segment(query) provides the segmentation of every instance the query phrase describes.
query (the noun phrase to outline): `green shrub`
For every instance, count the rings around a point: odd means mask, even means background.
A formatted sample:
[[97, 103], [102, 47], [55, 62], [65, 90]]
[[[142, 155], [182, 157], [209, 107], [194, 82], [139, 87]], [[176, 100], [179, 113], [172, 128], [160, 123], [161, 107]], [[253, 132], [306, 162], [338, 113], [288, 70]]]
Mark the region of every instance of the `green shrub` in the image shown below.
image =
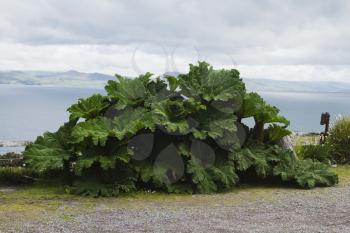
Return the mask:
[[[113, 196], [138, 190], [157, 190], [176, 193], [209, 193], [229, 189], [239, 182], [238, 173], [250, 167], [255, 169], [261, 179], [271, 176], [277, 176], [286, 181], [294, 181], [302, 187], [313, 187], [317, 185], [334, 185], [337, 181], [337, 176], [326, 168], [310, 161], [298, 162], [292, 153], [272, 144], [288, 133], [289, 121], [280, 115], [277, 108], [268, 104], [256, 93], [247, 93], [237, 70], [215, 70], [203, 61], [197, 65], [190, 65], [189, 73], [173, 77], [151, 79], [151, 74], [147, 73], [134, 79], [130, 79], [117, 75], [117, 80], [108, 82], [105, 96], [98, 94], [80, 100], [68, 109], [70, 114], [69, 121], [54, 133], [48, 132], [38, 138], [34, 143], [27, 146], [24, 153], [25, 161], [32, 169], [38, 172], [56, 171], [68, 178], [69, 192], [93, 196]], [[257, 125], [250, 131], [240, 120], [246, 117], [253, 117]], [[264, 131], [265, 124], [271, 127]]]
[[0, 184], [13, 185], [27, 183], [32, 181], [32, 177], [36, 176], [35, 175], [35, 174], [32, 170], [22, 167], [0, 167]]
[[317, 161], [326, 164], [330, 164], [332, 159], [331, 156], [330, 147], [327, 145], [303, 145], [296, 148], [296, 152], [299, 158], [304, 159], [310, 159], [313, 161]]
[[289, 181], [305, 188], [312, 188], [318, 185], [321, 186], [330, 186], [338, 183], [338, 178], [334, 173], [327, 170], [327, 165], [323, 164], [319, 162], [315, 162], [309, 159], [305, 160], [300, 160], [296, 159], [294, 153], [289, 150], [283, 149], [277, 146], [261, 145], [261, 144], [244, 148], [237, 153], [231, 155], [236, 164], [236, 169], [241, 172], [253, 168], [257, 176], [262, 179], [272, 177], [274, 176], [279, 178], [283, 181]]
[[346, 163], [350, 163], [350, 117], [339, 117], [332, 125], [327, 140], [327, 144], [330, 145], [332, 155], [332, 159], [337, 163], [343, 164]]
[[[254, 117], [255, 125], [252, 130], [252, 138], [261, 143], [268, 141], [276, 142], [283, 137], [292, 134], [287, 128], [290, 124], [289, 120], [279, 114], [279, 109], [265, 102], [261, 96], [254, 92], [250, 93], [246, 93], [243, 97], [243, 102], [242, 106], [238, 112], [238, 117], [243, 118]], [[267, 129], [264, 129], [266, 124], [269, 125]]]

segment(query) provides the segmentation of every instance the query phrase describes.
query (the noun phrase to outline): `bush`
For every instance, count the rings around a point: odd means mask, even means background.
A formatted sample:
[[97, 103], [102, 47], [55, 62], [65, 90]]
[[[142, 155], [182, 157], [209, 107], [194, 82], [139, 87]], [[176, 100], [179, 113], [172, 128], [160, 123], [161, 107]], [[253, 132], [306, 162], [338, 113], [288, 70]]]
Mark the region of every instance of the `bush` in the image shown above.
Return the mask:
[[0, 167], [0, 184], [13, 185], [27, 183], [32, 181], [34, 179], [32, 179], [35, 175], [33, 171], [29, 169], [21, 167]]
[[332, 125], [327, 140], [327, 144], [329, 145], [331, 149], [332, 159], [337, 163], [343, 164], [345, 163], [349, 163], [350, 161], [350, 117], [339, 117]]
[[299, 158], [304, 159], [310, 159], [313, 161], [317, 161], [326, 164], [330, 164], [332, 159], [331, 156], [330, 149], [328, 145], [303, 145], [296, 148], [296, 152]]
[[[55, 133], [47, 132], [33, 143], [27, 146], [24, 155], [26, 163], [37, 172], [58, 172], [66, 177], [70, 192], [89, 196], [113, 196], [138, 190], [157, 190], [176, 193], [210, 193], [229, 189], [239, 182], [238, 172], [243, 172], [250, 168], [255, 169], [261, 180], [274, 175], [286, 181], [295, 181], [298, 185], [309, 188], [319, 185], [334, 185], [337, 181], [337, 176], [326, 168], [310, 161], [299, 162], [290, 151], [282, 149], [272, 143], [290, 132], [286, 129], [290, 122], [280, 115], [277, 108], [268, 104], [256, 93], [247, 93], [237, 70], [215, 70], [205, 62], [201, 62], [197, 65], [190, 65], [189, 73], [173, 77], [151, 79], [151, 74], [147, 73], [134, 79], [130, 79], [117, 75], [117, 80], [108, 82], [106, 88], [107, 96], [96, 94], [80, 100], [68, 109], [70, 114], [69, 121]], [[256, 125], [250, 131], [240, 120], [246, 117], [254, 117]]]
[[301, 160], [296, 159], [293, 152], [279, 147], [275, 145], [274, 146], [264, 145], [255, 145], [244, 148], [237, 153], [231, 156], [236, 163], [236, 170], [241, 172], [253, 168], [258, 177], [263, 178], [276, 177], [285, 182], [289, 181], [301, 187], [308, 188], [312, 188], [316, 186], [330, 186], [335, 184], [338, 182], [338, 178], [334, 173], [327, 170], [327, 165], [323, 164], [319, 162], [315, 162], [309, 159]]

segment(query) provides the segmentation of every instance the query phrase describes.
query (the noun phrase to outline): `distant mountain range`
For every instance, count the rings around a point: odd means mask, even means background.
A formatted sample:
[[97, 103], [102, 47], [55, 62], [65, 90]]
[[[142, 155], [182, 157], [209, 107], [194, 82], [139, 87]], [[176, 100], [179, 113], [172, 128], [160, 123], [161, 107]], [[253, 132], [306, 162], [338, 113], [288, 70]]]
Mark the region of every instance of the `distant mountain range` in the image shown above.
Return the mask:
[[97, 73], [84, 73], [72, 70], [65, 72], [57, 72], [35, 71], [0, 71], [0, 84], [38, 85], [49, 86], [58, 86], [91, 87], [103, 87], [108, 80], [115, 79], [114, 76]]
[[[104, 87], [107, 81], [115, 79], [114, 76], [98, 73], [84, 73], [72, 70], [73, 71], [61, 72], [31, 71], [0, 71], [0, 84], [27, 85], [59, 86], [76, 87]], [[271, 91], [294, 92], [350, 92], [350, 83], [334, 82], [314, 82], [292, 81], [273, 80], [269, 79], [247, 78], [243, 78], [249, 91]], [[176, 75], [179, 73], [165, 73], [168, 75]]]
[[350, 83], [338, 82], [329, 82], [321, 81], [317, 82], [295, 81], [272, 80], [270, 79], [253, 79], [243, 78], [244, 81], [248, 90], [253, 91], [271, 91], [294, 92], [343, 92], [350, 93]]

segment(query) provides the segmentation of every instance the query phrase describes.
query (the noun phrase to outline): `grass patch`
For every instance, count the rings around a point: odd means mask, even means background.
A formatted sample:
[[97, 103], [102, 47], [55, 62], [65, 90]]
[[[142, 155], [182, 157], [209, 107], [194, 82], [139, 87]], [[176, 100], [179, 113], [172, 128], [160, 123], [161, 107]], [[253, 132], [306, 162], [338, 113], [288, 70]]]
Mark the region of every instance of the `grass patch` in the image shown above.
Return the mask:
[[341, 183], [350, 182], [350, 165], [338, 165], [337, 167], [333, 167], [329, 170], [331, 170], [338, 174], [340, 182]]
[[31, 181], [33, 179], [30, 177], [35, 177], [35, 173], [31, 170], [23, 167], [0, 167], [0, 184], [8, 184], [6, 185], [13, 184], [13, 185], [27, 183]]
[[[79, 196], [66, 193], [64, 184], [58, 180], [46, 181], [44, 180], [30, 185], [15, 186], [16, 190], [11, 192], [2, 192], [0, 187], [0, 229], [9, 229], [14, 226], [13, 219], [18, 219], [19, 222], [34, 221], [46, 221], [50, 218], [54, 218], [67, 223], [74, 222], [77, 216], [81, 214], [87, 214], [98, 211], [110, 211], [118, 209], [136, 210], [144, 208], [151, 209], [161, 207], [167, 208], [178, 211], [189, 206], [228, 206], [261, 201], [267, 201], [271, 202], [278, 201], [278, 195], [307, 195], [311, 197], [315, 195], [322, 195], [322, 193], [327, 193], [330, 188], [319, 188], [312, 190], [305, 190], [286, 186], [270, 185], [263, 182], [259, 183], [244, 183], [226, 192], [212, 194], [208, 195], [202, 194], [191, 195], [187, 194], [169, 194], [157, 192], [137, 192], [127, 195], [115, 198], [96, 198]], [[350, 181], [350, 165], [344, 166], [332, 167], [331, 170], [337, 173], [340, 179], [340, 186], [348, 185]]]
[[[2, 192], [1, 187], [8, 187], [3, 185], [0, 185], [0, 202], [16, 200], [28, 201], [39, 200], [37, 201], [52, 200], [64, 200], [79, 201], [84, 200], [93, 201], [102, 200], [127, 199], [131, 198], [140, 199], [146, 199], [151, 197], [157, 199], [162, 199], [164, 198], [194, 196], [187, 194], [168, 194], [160, 192], [152, 192], [144, 191], [136, 192], [116, 198], [96, 198], [79, 196], [67, 193], [65, 185], [60, 180], [43, 180], [29, 185], [13, 186], [17, 189], [12, 192]], [[263, 181], [262, 182], [244, 183], [225, 192], [217, 194], [235, 193], [252, 189], [280, 189], [289, 190], [294, 189], [298, 190], [299, 189], [292, 185], [280, 186], [280, 184], [267, 183]], [[330, 169], [339, 175], [340, 183], [350, 179], [350, 165], [341, 165], [336, 167], [331, 167]], [[195, 194], [199, 196], [201, 194]]]
[[294, 147], [296, 147], [306, 145], [314, 145], [319, 144], [320, 136], [317, 134], [305, 134], [301, 135], [294, 135], [293, 137]]

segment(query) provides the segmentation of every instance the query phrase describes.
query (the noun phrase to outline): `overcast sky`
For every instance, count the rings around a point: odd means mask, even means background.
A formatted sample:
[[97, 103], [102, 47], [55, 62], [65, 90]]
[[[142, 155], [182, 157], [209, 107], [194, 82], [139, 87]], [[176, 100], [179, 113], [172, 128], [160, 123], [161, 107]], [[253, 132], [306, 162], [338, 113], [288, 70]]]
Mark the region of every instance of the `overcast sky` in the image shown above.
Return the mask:
[[243, 77], [291, 80], [307, 80], [350, 81], [350, 1], [325, 0], [275, 1], [262, 0], [248, 1], [218, 0], [214, 1], [198, 0], [184, 0], [180, 1], [154, 0], [141, 1], [125, 0], [83, 0], [79, 1], [65, 0], [0, 0], [0, 70], [44, 70], [61, 71], [74, 69], [80, 71], [113, 74], [135, 75], [147, 71], [159, 74], [169, 71], [186, 72], [189, 64], [204, 59], [216, 67], [234, 67], [240, 70]]

